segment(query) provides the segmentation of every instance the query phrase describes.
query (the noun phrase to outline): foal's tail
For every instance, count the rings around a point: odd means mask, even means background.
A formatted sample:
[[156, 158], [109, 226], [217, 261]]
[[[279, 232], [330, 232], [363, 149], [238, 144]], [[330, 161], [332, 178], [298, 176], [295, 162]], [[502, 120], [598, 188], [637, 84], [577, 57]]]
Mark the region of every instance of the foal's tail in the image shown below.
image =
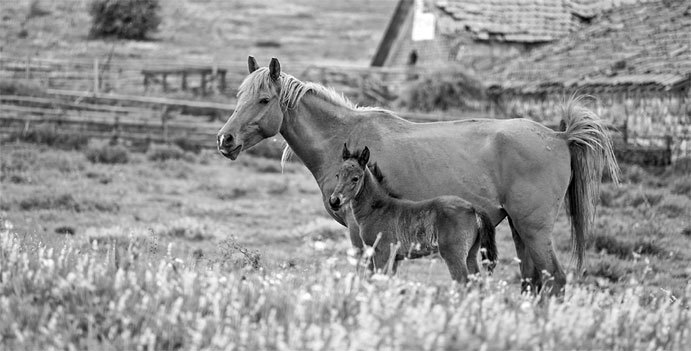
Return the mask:
[[481, 246], [484, 250], [482, 253], [482, 258], [489, 261], [488, 270], [491, 274], [492, 273], [497, 263], [498, 256], [495, 238], [495, 227], [489, 217], [485, 212], [476, 209], [474, 210], [478, 227], [478, 234]]
[[561, 123], [562, 135], [567, 141], [570, 153], [571, 163], [571, 180], [567, 190], [565, 201], [567, 210], [570, 216], [571, 226], [572, 247], [577, 261], [577, 267], [580, 272], [583, 263], [585, 246], [585, 238], [591, 228], [594, 218], [596, 206], [599, 196], [599, 186], [601, 182], [603, 172], [607, 172], [612, 181], [617, 185], [619, 169], [615, 158], [611, 139], [602, 120], [592, 111], [581, 105], [582, 96], [570, 98], [565, 104]]

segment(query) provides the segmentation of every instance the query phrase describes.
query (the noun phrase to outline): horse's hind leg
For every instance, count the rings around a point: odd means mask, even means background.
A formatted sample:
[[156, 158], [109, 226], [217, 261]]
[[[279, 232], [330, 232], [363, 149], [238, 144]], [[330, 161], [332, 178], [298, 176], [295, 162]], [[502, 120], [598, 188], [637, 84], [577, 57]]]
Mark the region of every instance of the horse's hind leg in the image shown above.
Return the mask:
[[[542, 212], [534, 211], [532, 216], [522, 218], [520, 221], [513, 221], [512, 229], [518, 233], [524, 258], [526, 255], [531, 259], [522, 268], [522, 272], [526, 275], [530, 275], [533, 280], [532, 285], [536, 288], [535, 292], [538, 292], [540, 288], [547, 289], [547, 293], [551, 295], [562, 295], [566, 282], [566, 277], [557, 259], [552, 242], [552, 230], [558, 207], [549, 209], [544, 208]], [[545, 281], [543, 276], [545, 272], [549, 275]], [[519, 251], [519, 245], [517, 245], [517, 251]], [[539, 217], [537, 213], [543, 214]]]
[[521, 275], [521, 288], [522, 292], [536, 292], [540, 290], [541, 284], [540, 272], [536, 270], [530, 257], [530, 255], [512, 221], [510, 217], [507, 217], [512, 234], [512, 237], [514, 241], [518, 259], [520, 260], [519, 264]]

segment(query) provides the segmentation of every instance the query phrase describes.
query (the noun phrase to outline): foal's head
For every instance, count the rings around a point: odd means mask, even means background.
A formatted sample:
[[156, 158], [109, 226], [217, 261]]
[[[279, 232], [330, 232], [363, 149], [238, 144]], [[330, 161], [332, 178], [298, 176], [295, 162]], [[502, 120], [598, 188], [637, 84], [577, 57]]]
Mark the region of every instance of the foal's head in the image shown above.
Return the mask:
[[342, 158], [343, 156], [343, 162], [337, 173], [337, 184], [332, 194], [329, 199], [329, 204], [332, 210], [337, 211], [355, 197], [359, 193], [363, 186], [366, 174], [367, 164], [369, 161], [370, 152], [367, 146], [360, 152], [351, 153], [348, 149], [346, 144], [344, 144]]

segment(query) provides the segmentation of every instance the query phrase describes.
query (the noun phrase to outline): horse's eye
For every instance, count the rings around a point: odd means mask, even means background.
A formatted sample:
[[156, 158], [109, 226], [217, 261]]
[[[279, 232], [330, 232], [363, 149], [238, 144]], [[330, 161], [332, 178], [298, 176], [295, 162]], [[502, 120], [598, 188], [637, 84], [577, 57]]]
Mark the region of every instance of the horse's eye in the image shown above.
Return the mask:
[[352, 180], [352, 182], [356, 182], [360, 179], [357, 177], [353, 177]]
[[258, 101], [262, 104], [268, 104], [269, 100], [269, 98], [262, 98]]
[[339, 179], [339, 175], [337, 173], [336, 178], [337, 179]]

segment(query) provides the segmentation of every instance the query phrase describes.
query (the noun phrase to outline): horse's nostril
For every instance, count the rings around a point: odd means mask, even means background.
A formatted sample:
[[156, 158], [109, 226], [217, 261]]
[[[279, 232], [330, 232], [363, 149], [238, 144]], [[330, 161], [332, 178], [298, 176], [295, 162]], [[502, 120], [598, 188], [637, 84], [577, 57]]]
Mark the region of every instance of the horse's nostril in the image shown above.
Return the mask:
[[329, 199], [329, 204], [333, 207], [338, 207], [340, 204], [340, 199], [337, 197], [333, 197]]
[[219, 136], [219, 144], [223, 147], [228, 147], [233, 145], [234, 138], [233, 137], [231, 134], [224, 134]]

